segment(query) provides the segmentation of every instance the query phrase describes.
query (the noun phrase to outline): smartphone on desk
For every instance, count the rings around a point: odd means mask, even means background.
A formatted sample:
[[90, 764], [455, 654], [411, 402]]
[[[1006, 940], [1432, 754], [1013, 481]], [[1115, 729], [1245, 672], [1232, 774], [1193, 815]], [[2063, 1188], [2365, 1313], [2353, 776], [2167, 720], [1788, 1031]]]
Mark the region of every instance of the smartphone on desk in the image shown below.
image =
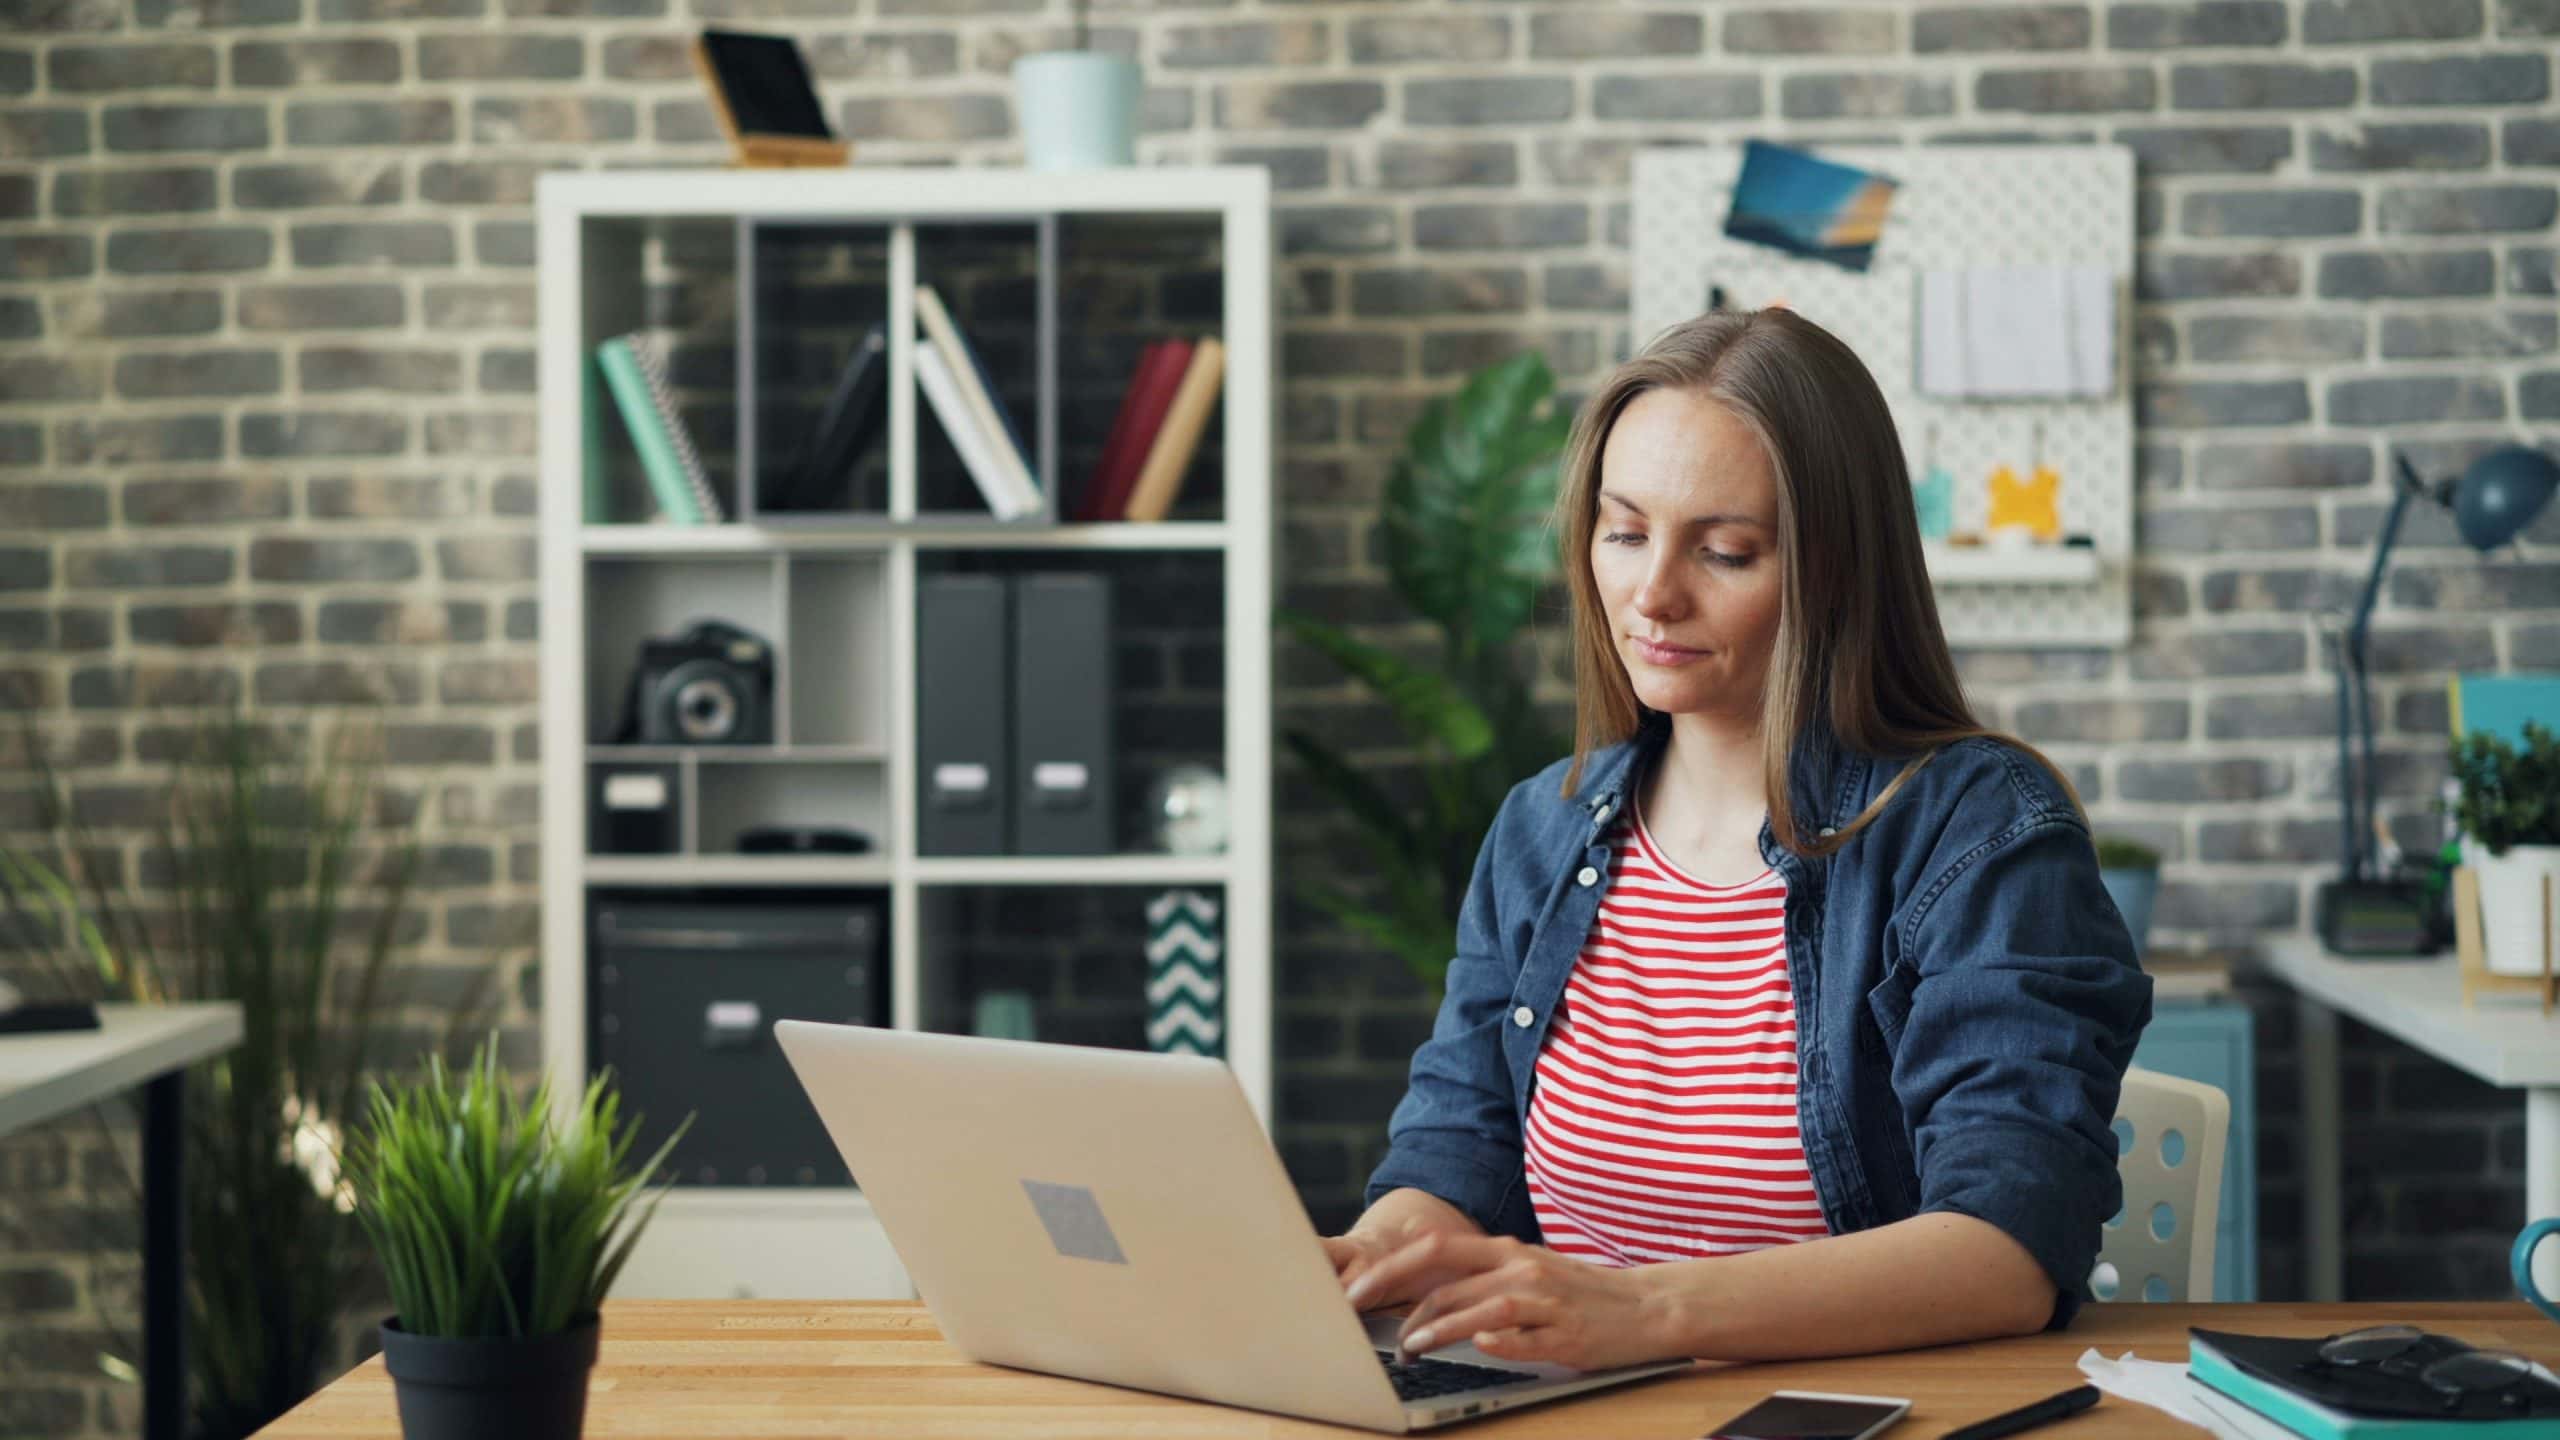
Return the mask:
[[1910, 1410], [1910, 1400], [1887, 1397], [1781, 1390], [1773, 1393], [1741, 1414], [1706, 1432], [1699, 1440], [1869, 1440], [1903, 1417]]

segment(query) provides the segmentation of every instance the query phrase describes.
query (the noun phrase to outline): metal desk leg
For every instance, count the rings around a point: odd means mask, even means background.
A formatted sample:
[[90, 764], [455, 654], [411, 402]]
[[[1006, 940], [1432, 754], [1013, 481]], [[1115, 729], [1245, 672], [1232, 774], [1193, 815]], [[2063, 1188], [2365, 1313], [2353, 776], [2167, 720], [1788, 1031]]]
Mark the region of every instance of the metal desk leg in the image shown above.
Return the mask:
[[183, 1440], [187, 1419], [187, 1370], [185, 1348], [183, 1137], [183, 1071], [171, 1071], [145, 1084], [141, 1146], [143, 1181], [144, 1436], [149, 1440]]
[[[2525, 1211], [2528, 1220], [2560, 1215], [2560, 1088], [2540, 1087], [2526, 1089], [2526, 1148]], [[2532, 1270], [2535, 1287], [2545, 1296], [2560, 1296], [2560, 1243], [2545, 1242], [2535, 1253]]]
[[2297, 1037], [2303, 1129], [2302, 1161], [2305, 1298], [2315, 1302], [2336, 1302], [2343, 1297], [2343, 1207], [2340, 1135], [2340, 1086], [2336, 1013], [2315, 998], [2296, 995]]

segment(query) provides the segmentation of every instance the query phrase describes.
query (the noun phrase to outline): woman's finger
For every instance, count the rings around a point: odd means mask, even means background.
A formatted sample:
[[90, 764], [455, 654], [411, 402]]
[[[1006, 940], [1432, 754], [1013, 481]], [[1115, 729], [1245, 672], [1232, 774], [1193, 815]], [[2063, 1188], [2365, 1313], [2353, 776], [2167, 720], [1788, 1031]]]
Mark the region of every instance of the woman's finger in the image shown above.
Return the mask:
[[1486, 1355], [1522, 1363], [1553, 1363], [1551, 1340], [1557, 1332], [1553, 1326], [1511, 1328], [1471, 1334], [1468, 1338]]
[[1468, 1244], [1483, 1245], [1483, 1238], [1436, 1234], [1422, 1237], [1372, 1261], [1368, 1273], [1348, 1293], [1353, 1305], [1364, 1310], [1422, 1297], [1439, 1284], [1472, 1272], [1466, 1263]]
[[1472, 1339], [1477, 1333], [1506, 1331], [1551, 1323], [1559, 1315], [1560, 1305], [1552, 1297], [1505, 1291], [1465, 1304], [1448, 1307], [1429, 1319], [1407, 1327], [1400, 1343], [1408, 1354], [1418, 1354]]
[[1436, 1326], [1442, 1316], [1478, 1303], [1502, 1291], [1505, 1279], [1498, 1269], [1480, 1271], [1448, 1281], [1430, 1289], [1407, 1316], [1400, 1333], [1409, 1337]]

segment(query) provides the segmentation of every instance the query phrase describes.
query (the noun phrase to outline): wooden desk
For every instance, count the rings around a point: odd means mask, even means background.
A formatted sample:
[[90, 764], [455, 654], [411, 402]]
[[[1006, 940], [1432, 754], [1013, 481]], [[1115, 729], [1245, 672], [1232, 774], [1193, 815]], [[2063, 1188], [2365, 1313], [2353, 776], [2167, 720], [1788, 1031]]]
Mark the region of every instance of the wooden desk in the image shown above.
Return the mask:
[[[667, 1440], [929, 1437], [969, 1440], [1153, 1437], [1313, 1437], [1370, 1433], [967, 1362], [943, 1343], [929, 1314], [917, 1302], [638, 1301], [609, 1304], [585, 1433], [594, 1437], [662, 1437]], [[1451, 1436], [1691, 1440], [1777, 1387], [1909, 1396], [1915, 1408], [1888, 1440], [1919, 1440], [2080, 1383], [2076, 1358], [2091, 1345], [2112, 1357], [2128, 1349], [2147, 1359], [2183, 1360], [2186, 1325], [2316, 1336], [2386, 1321], [2409, 1321], [2488, 1347], [2517, 1349], [2547, 1364], [2560, 1364], [2560, 1329], [2519, 1301], [2396, 1305], [2091, 1305], [2065, 1333], [1883, 1356], [1709, 1369], [1449, 1427]], [[276, 1440], [398, 1440], [390, 1383], [378, 1358], [367, 1361], [261, 1433]], [[2150, 1409], [2109, 1396], [2094, 1410], [2041, 1433], [2065, 1440], [2200, 1434]]]
[[143, 1432], [147, 1440], [179, 1440], [187, 1423], [183, 1255], [183, 1072], [188, 1066], [237, 1046], [245, 1032], [242, 1008], [232, 1001], [160, 1005], [101, 1004], [99, 1029], [0, 1035], [0, 1136], [48, 1120], [138, 1086], [142, 1092], [144, 1391]]

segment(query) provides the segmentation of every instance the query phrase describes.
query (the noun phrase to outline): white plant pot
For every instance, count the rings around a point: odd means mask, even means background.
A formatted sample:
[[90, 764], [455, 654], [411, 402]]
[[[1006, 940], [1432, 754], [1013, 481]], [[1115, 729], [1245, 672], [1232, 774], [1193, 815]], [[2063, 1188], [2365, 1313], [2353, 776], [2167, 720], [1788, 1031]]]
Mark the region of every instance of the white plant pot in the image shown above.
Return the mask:
[[1024, 140], [1026, 168], [1043, 172], [1131, 165], [1143, 82], [1138, 64], [1124, 56], [1084, 51], [1056, 51], [1021, 56], [1013, 67], [1020, 133]]
[[2465, 862], [2478, 872], [2486, 967], [2493, 975], [2538, 976], [2544, 972], [2544, 876], [2560, 877], [2560, 846], [2512, 846], [2502, 856], [2490, 854], [2484, 845], [2465, 839]]

